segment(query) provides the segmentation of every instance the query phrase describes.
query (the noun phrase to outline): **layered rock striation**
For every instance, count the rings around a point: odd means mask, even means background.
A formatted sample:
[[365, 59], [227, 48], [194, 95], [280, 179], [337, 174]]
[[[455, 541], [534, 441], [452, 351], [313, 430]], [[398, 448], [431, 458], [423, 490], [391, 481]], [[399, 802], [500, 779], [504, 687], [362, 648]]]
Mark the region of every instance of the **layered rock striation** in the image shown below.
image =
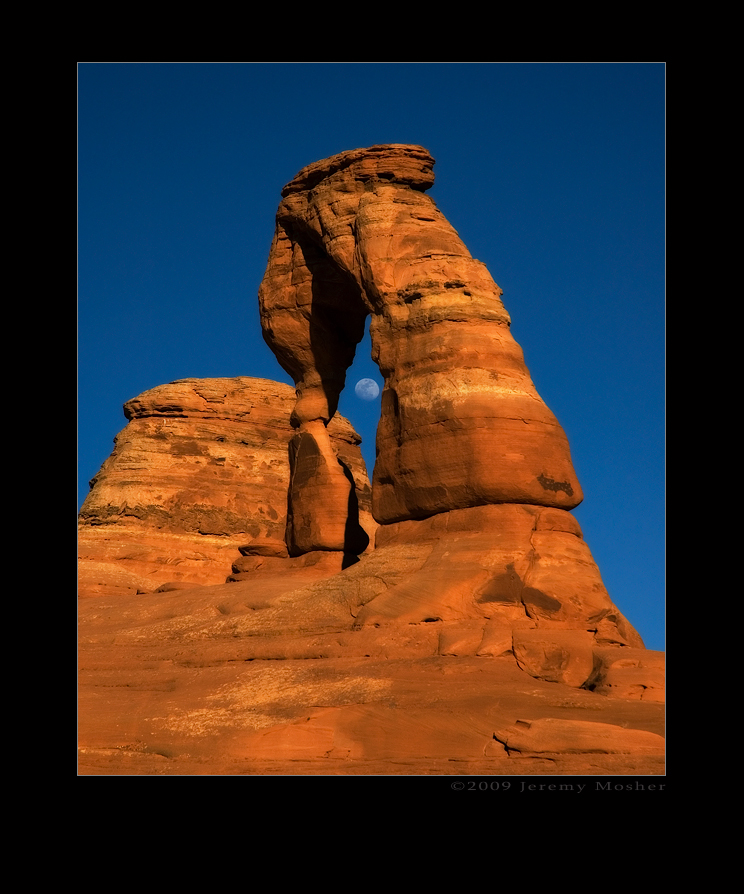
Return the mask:
[[[290, 386], [267, 380], [238, 377], [218, 379], [186, 379], [159, 386], [128, 401], [123, 408], [129, 423], [116, 438], [114, 450], [91, 483], [91, 490], [79, 513], [79, 579], [82, 594], [113, 590], [148, 592], [162, 586], [224, 583], [228, 575], [271, 565], [272, 559], [286, 554], [287, 496], [290, 483], [289, 452], [294, 433], [289, 421], [296, 394]], [[329, 427], [329, 441], [336, 463], [342, 463], [353, 484], [354, 510], [353, 523], [344, 512], [343, 523], [353, 529], [355, 548], [362, 552], [376, 526], [370, 516], [370, 486], [359, 448], [360, 439], [348, 421], [337, 415]]]

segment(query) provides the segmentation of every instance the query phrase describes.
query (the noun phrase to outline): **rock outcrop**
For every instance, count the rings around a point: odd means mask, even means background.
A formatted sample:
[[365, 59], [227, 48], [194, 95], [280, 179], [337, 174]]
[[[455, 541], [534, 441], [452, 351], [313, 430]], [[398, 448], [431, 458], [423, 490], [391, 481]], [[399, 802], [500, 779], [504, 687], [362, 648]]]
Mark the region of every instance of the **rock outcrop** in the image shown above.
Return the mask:
[[[291, 386], [266, 380], [238, 377], [219, 379], [186, 379], [156, 387], [128, 401], [123, 408], [129, 423], [115, 439], [115, 449], [91, 483], [91, 490], [79, 514], [79, 576], [81, 593], [152, 591], [160, 587], [224, 583], [228, 576], [263, 567], [267, 571], [277, 555], [287, 555], [284, 545], [287, 516], [287, 496], [290, 478], [288, 453], [295, 433], [288, 422], [296, 396]], [[334, 459], [344, 467], [354, 484], [354, 547], [362, 553], [376, 527], [370, 515], [370, 486], [359, 448], [360, 439], [348, 421], [337, 415], [329, 428]], [[316, 555], [313, 566], [341, 570], [344, 561]]]

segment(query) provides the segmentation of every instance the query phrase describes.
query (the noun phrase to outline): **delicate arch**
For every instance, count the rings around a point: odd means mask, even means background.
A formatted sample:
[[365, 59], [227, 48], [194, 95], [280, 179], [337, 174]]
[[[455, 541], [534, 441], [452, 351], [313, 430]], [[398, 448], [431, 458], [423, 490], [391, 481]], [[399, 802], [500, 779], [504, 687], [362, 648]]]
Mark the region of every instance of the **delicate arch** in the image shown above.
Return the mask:
[[308, 166], [284, 188], [266, 273], [258, 293], [264, 337], [285, 370], [293, 377], [298, 395], [292, 422], [298, 432], [291, 456], [290, 517], [287, 539], [293, 551], [358, 548], [349, 516], [349, 483], [332, 450], [325, 427], [332, 416], [369, 313], [373, 355], [385, 380], [372, 487], [373, 515], [380, 524], [426, 517], [449, 510], [494, 503], [527, 503], [571, 509], [582, 499], [564, 432], [537, 393], [509, 328], [511, 321], [501, 301], [501, 291], [481, 262], [473, 259], [451, 225], [424, 191], [433, 184], [433, 158], [420, 146], [389, 145], [347, 152]]

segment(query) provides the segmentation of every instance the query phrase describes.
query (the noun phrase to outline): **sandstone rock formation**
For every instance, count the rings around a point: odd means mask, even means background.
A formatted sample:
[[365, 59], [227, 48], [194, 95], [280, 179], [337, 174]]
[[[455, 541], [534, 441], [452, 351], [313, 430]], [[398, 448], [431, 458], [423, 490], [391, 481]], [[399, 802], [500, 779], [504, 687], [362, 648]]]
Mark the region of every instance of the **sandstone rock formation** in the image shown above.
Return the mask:
[[[154, 388], [126, 402], [124, 411], [129, 423], [115, 440], [115, 449], [96, 476], [79, 515], [79, 576], [81, 593], [152, 591], [163, 586], [224, 583], [229, 574], [269, 567], [277, 555], [287, 555], [284, 545], [289, 481], [289, 446], [294, 434], [289, 422], [296, 395], [290, 386], [266, 380], [238, 377], [221, 379], [186, 379]], [[337, 415], [329, 427], [333, 453], [354, 482], [353, 494], [359, 510], [352, 527], [355, 548], [362, 552], [376, 527], [370, 516], [370, 489], [357, 435], [347, 420]], [[314, 565], [340, 570], [343, 563], [316, 556]]]
[[[259, 294], [264, 337], [296, 384], [296, 391], [256, 380], [191, 380], [154, 390], [127, 405], [134, 446], [124, 430], [84, 506], [82, 539], [92, 580], [136, 560], [142, 564], [123, 589], [103, 588], [80, 607], [81, 774], [378, 775], [655, 775], [663, 773], [664, 654], [648, 651], [608, 594], [572, 510], [582, 498], [564, 433], [531, 382], [496, 285], [427, 196], [434, 161], [422, 147], [394, 145], [348, 152], [306, 167], [284, 190], [267, 269]], [[374, 355], [385, 379], [371, 500], [351, 429], [337, 414], [338, 397], [369, 314]], [[136, 594], [137, 575], [151, 585], [167, 573], [155, 570], [167, 547], [201, 548], [203, 565], [210, 536], [241, 555], [208, 586]], [[158, 524], [163, 538], [152, 549], [149, 538]]]
[[[565, 433], [539, 396], [528, 373], [497, 286], [482, 263], [475, 260], [425, 191], [433, 184], [433, 158], [418, 146], [388, 145], [347, 152], [305, 167], [283, 190], [269, 260], [259, 296], [264, 337], [296, 384], [298, 398], [292, 416], [301, 443], [318, 456], [329, 451], [327, 431], [367, 316], [371, 314], [372, 350], [385, 381], [372, 488], [372, 512], [379, 524], [378, 544], [440, 538], [437, 556], [409, 581], [378, 597], [358, 621], [449, 619], [500, 616], [506, 624], [526, 617], [614, 628], [617, 641], [640, 645], [638, 636], [614, 608], [570, 510], [582, 500]], [[296, 551], [339, 548], [330, 516], [342, 517], [348, 492], [337, 465], [324, 462], [312, 478], [297, 460], [289, 507], [298, 506], [311, 537], [289, 536]], [[440, 516], [463, 511], [452, 526]], [[493, 505], [490, 514], [475, 510]]]
[[421, 147], [392, 145], [344, 153], [306, 167], [284, 188], [267, 270], [258, 295], [266, 340], [297, 384], [298, 401], [294, 411], [295, 424], [318, 439], [333, 413], [367, 315], [371, 314], [372, 353], [385, 379], [373, 485], [373, 514], [383, 524], [489, 503], [527, 503], [570, 510], [583, 499], [563, 430], [538, 395], [525, 366], [521, 350], [510, 334], [510, 321], [497, 286], [482, 263], [473, 259], [453, 228], [424, 191], [433, 184], [433, 158]]

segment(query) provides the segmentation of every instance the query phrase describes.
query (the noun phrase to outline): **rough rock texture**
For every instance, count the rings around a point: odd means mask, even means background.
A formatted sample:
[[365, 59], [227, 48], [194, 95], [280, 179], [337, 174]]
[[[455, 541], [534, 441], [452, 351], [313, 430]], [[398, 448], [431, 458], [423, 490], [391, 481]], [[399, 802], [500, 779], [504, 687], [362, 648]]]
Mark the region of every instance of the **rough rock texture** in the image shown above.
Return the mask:
[[[79, 515], [80, 593], [153, 591], [161, 586], [224, 583], [241, 559], [239, 548], [253, 543], [252, 555], [271, 555], [270, 545], [284, 545], [289, 481], [289, 449], [294, 433], [288, 421], [296, 398], [290, 385], [246, 377], [218, 379], [186, 379], [154, 388], [125, 403], [124, 412], [130, 424], [115, 438], [115, 449], [99, 471]], [[370, 489], [357, 435], [347, 421], [337, 415], [329, 427], [333, 455], [354, 481], [353, 495], [363, 529], [356, 523], [354, 547], [362, 551], [376, 527], [370, 515]], [[340, 570], [343, 562], [333, 558], [333, 570]]]
[[173, 592], [80, 600], [80, 774], [89, 775], [239, 775], [652, 776], [663, 774], [664, 704], [646, 697], [637, 675], [623, 689], [606, 687], [607, 673], [628, 655], [637, 668], [640, 651], [659, 669], [664, 656], [615, 644], [597, 644], [587, 630], [577, 659], [574, 644], [581, 631], [541, 628], [539, 619], [525, 619], [523, 629], [491, 618], [359, 626], [354, 619], [386, 589], [383, 579], [404, 581], [408, 572], [425, 561], [429, 548], [389, 545], [365, 555], [360, 562], [332, 576], [309, 583], [306, 569], [294, 568], [283, 575]]
[[[283, 412], [293, 428], [264, 425], [263, 451], [275, 433], [290, 467], [282, 479], [278, 461], [260, 466], [266, 497], [254, 497], [257, 515], [226, 583], [137, 595], [132, 589], [80, 601], [80, 772], [84, 774], [251, 775], [655, 776], [664, 773], [664, 654], [648, 651], [608, 594], [571, 508], [582, 500], [564, 433], [534, 389], [495, 284], [424, 192], [433, 182], [432, 158], [420, 147], [394, 145], [347, 152], [307, 167], [284, 189], [269, 261], [259, 295], [265, 338], [298, 385]], [[375, 548], [362, 552], [365, 537], [353, 523], [359, 501], [363, 529], [366, 491], [350, 447], [353, 439], [337, 436], [337, 399], [369, 313], [374, 352], [385, 379], [371, 502], [376, 521]], [[170, 450], [156, 470], [158, 500], [128, 493], [123, 467], [118, 485], [86, 505], [86, 528], [95, 520], [113, 522], [107, 545], [146, 536], [125, 534], [135, 506], [184, 505], [165, 496], [181, 455]], [[228, 467], [230, 455], [191, 434], [200, 475]], [[217, 487], [230, 509], [246, 479], [243, 471], [227, 481], [213, 474], [199, 495]], [[140, 419], [153, 439], [162, 436], [163, 419], [149, 406]], [[170, 418], [191, 416], [164, 404]]]

